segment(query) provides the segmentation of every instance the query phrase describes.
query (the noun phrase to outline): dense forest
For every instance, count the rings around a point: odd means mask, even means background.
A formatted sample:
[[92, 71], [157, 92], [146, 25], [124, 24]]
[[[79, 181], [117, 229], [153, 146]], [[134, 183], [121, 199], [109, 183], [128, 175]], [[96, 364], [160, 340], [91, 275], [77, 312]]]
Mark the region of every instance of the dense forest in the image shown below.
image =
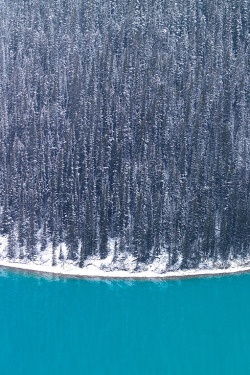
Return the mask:
[[207, 259], [227, 261], [238, 256], [247, 257], [250, 251], [249, 208], [249, 39], [248, 0], [11, 0], [0, 0], [0, 207], [0, 234], [8, 236], [8, 257], [33, 260], [53, 242], [53, 252], [62, 243], [67, 244], [67, 258], [82, 268], [87, 258], [94, 255], [105, 259], [109, 253], [108, 239], [116, 240], [114, 257], [124, 254], [132, 254], [139, 264], [148, 264], [167, 253], [169, 269], [181, 256], [181, 269], [196, 267]]

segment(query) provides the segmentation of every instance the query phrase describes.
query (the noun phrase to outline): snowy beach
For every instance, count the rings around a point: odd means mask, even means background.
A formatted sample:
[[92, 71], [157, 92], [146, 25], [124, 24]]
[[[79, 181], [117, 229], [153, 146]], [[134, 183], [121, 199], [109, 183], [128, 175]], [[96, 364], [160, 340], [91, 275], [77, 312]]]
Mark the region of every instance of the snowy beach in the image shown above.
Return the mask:
[[20, 259], [20, 249], [16, 249], [15, 257], [11, 259], [8, 256], [8, 240], [7, 236], [0, 236], [0, 268], [5, 268], [37, 274], [56, 276], [65, 278], [98, 279], [139, 279], [143, 280], [150, 279], [157, 279], [161, 280], [216, 276], [245, 273], [250, 272], [250, 261], [239, 258], [230, 260], [226, 264], [218, 260], [215, 264], [211, 259], [203, 260], [199, 267], [182, 270], [181, 265], [182, 259], [181, 254], [172, 268], [168, 267], [169, 260], [167, 254], [162, 254], [152, 262], [148, 264], [138, 263], [134, 257], [129, 254], [124, 254], [121, 256], [116, 257], [115, 252], [115, 239], [109, 239], [109, 251], [108, 255], [105, 259], [101, 259], [97, 256], [88, 257], [85, 262], [82, 268], [79, 267], [79, 261], [67, 260], [67, 247], [65, 243], [60, 244], [55, 250], [54, 259], [54, 266], [52, 256], [52, 244], [49, 244], [45, 250], [41, 252], [39, 244], [37, 248], [37, 257], [30, 261], [27, 256], [28, 251], [22, 248], [23, 259]]
[[230, 275], [246, 273], [250, 273], [250, 265], [245, 266], [235, 265], [228, 268], [208, 269], [196, 269], [171, 271], [163, 273], [158, 273], [151, 271], [134, 272], [117, 270], [115, 271], [106, 271], [99, 269], [94, 265], [83, 268], [68, 264], [65, 264], [63, 269], [61, 266], [53, 266], [30, 263], [12, 262], [8, 260], [0, 260], [0, 269], [8, 269], [16, 271], [22, 271], [33, 274], [37, 274], [45, 276], [53, 276], [65, 278], [94, 279], [125, 279], [132, 280], [136, 279], [141, 280], [162, 280], [195, 278]]

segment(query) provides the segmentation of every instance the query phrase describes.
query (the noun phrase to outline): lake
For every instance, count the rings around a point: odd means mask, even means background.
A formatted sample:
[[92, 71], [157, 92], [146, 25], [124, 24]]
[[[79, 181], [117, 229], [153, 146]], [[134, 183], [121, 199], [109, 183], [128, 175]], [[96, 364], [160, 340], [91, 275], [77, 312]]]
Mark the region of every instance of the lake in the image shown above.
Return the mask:
[[101, 281], [49, 279], [0, 270], [0, 364], [1, 374], [8, 375], [16, 374], [35, 375], [148, 375], [186, 375], [198, 375], [250, 374], [250, 275], [230, 276], [214, 278], [156, 282], [150, 281]]

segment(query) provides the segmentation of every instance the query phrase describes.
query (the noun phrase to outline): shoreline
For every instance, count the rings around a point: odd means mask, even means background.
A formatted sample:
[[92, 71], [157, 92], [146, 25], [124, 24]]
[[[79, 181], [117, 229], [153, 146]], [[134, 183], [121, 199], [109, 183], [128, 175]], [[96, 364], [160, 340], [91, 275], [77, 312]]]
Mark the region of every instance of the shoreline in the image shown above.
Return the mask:
[[128, 271], [111, 271], [109, 272], [100, 270], [95, 272], [87, 269], [62, 270], [57, 267], [53, 267], [33, 264], [33, 265], [28, 264], [16, 263], [4, 261], [0, 261], [0, 269], [7, 270], [16, 271], [33, 275], [39, 275], [45, 277], [56, 277], [64, 279], [107, 280], [145, 280], [151, 281], [176, 280], [198, 278], [205, 278], [235, 275], [250, 273], [250, 266], [245, 266], [231, 267], [223, 269], [222, 268], [214, 269], [193, 269], [182, 271], [171, 271], [161, 274], [148, 271], [136, 272], [133, 273]]

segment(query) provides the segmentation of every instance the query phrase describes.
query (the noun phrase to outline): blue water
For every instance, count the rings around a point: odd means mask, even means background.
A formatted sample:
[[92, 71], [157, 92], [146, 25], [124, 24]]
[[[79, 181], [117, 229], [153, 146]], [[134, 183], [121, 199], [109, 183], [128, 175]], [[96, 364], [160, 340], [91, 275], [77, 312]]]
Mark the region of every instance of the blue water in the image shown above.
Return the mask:
[[162, 375], [196, 375], [225, 375], [250, 375], [250, 275], [233, 276], [217, 278], [159, 282], [143, 281], [130, 282], [118, 281], [51, 280], [9, 272], [1, 271], [0, 276], [0, 373], [4, 375], [20, 374], [31, 375], [76, 375], [80, 374], [93, 375]]

